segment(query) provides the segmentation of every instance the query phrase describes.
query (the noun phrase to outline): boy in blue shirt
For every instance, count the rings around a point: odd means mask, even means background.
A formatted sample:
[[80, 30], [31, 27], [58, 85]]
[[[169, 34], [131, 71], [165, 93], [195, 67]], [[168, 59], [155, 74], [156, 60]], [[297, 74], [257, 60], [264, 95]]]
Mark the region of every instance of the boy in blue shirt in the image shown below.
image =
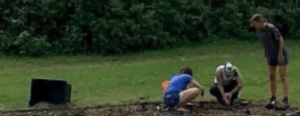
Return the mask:
[[[199, 83], [193, 78], [193, 74], [191, 68], [187, 67], [184, 67], [179, 70], [179, 74], [173, 75], [170, 79], [169, 83], [165, 91], [164, 92], [164, 105], [168, 107], [170, 110], [174, 109], [175, 106], [184, 110], [186, 109], [182, 108], [180, 108], [184, 105], [197, 97], [199, 93], [202, 93], [203, 96], [203, 89]], [[190, 86], [189, 87], [189, 88], [186, 87]]]

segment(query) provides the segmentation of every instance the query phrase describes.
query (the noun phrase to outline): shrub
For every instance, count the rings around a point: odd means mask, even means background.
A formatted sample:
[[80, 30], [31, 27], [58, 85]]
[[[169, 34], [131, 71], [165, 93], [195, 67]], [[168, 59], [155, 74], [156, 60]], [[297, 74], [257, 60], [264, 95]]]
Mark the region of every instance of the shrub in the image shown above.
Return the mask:
[[284, 36], [300, 36], [300, 27], [297, 20], [300, 16], [300, 2], [293, 0], [288, 1], [284, 0], [269, 1], [253, 0], [233, 0], [229, 1], [223, 0], [205, 0], [201, 1], [189, 0], [92, 0], [21, 0], [2, 0], [0, 3], [0, 25], [0, 50], [10, 53], [33, 56], [42, 56], [50, 53], [69, 54], [97, 53], [102, 55], [117, 54], [123, 54], [129, 52], [137, 52], [152, 49], [168, 48], [184, 44], [197, 43], [203, 43], [213, 40], [210, 38], [232, 38], [246, 40], [250, 40], [254, 38], [253, 33], [249, 33], [246, 28], [248, 19], [255, 13], [260, 13], [266, 16], [271, 23], [275, 24]]

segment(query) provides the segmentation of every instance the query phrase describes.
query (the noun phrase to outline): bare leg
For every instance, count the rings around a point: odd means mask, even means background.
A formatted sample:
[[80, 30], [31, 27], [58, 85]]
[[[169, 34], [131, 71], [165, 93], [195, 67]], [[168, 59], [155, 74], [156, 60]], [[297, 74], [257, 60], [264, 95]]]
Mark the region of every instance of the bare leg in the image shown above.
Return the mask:
[[197, 97], [200, 92], [200, 89], [195, 87], [189, 89], [187, 89], [181, 92], [180, 95], [180, 100], [179, 105], [183, 104], [187, 104], [186, 103], [191, 101]]
[[276, 94], [276, 75], [275, 77], [276, 71], [276, 66], [269, 65], [269, 73], [270, 85], [272, 97], [274, 97]]
[[288, 98], [288, 84], [289, 80], [288, 82], [287, 70], [285, 65], [281, 65], [283, 66], [280, 66], [279, 70], [281, 83], [282, 83], [284, 95], [285, 98]]

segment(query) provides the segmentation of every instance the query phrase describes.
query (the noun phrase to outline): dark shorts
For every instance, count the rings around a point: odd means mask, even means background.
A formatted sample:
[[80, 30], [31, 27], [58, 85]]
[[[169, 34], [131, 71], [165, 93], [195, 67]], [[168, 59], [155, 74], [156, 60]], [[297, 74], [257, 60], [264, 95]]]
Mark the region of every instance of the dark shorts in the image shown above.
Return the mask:
[[179, 92], [167, 92], [169, 93], [165, 93], [164, 98], [164, 105], [165, 105], [170, 108], [172, 108], [178, 104], [180, 100]]
[[[276, 54], [269, 54], [271, 55], [266, 55], [268, 64], [271, 65], [276, 65], [274, 66], [278, 65], [278, 55]], [[284, 65], [287, 65], [289, 62], [289, 56], [288, 52], [283, 52], [284, 60]]]
[[[214, 84], [210, 89], [210, 94], [216, 97], [219, 103], [224, 105], [225, 103], [223, 100], [223, 98], [219, 89], [216, 83], [214, 83]], [[232, 91], [238, 84], [238, 82], [236, 81], [231, 81], [228, 85], [224, 85], [223, 88], [225, 93]], [[235, 98], [236, 100], [238, 97], [239, 91], [232, 94], [231, 102], [231, 106], [233, 103]]]

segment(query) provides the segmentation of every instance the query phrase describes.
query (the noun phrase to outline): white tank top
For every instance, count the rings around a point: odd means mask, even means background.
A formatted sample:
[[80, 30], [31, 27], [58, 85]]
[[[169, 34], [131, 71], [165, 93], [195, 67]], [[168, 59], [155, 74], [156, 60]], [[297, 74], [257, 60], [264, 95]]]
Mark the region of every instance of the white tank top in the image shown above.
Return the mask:
[[[224, 65], [220, 65], [216, 70], [217, 73], [219, 70], [223, 70], [222, 73], [223, 85], [225, 85], [229, 84], [232, 80], [236, 80], [236, 77], [233, 75], [237, 72], [234, 71], [230, 74], [228, 74], [226, 75], [224, 70], [225, 66]], [[214, 82], [217, 83], [217, 78], [216, 76]], [[235, 70], [236, 68], [234, 65], [233, 69]]]

